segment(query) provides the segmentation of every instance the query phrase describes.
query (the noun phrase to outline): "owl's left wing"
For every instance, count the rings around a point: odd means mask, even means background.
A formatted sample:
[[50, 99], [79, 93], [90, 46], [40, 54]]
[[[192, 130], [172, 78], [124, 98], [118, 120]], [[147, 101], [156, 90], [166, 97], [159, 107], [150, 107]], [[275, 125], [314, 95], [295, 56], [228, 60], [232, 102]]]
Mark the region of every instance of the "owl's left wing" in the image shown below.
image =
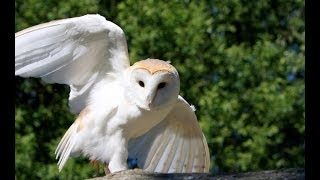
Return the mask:
[[139, 137], [129, 140], [129, 158], [137, 158], [138, 167], [146, 170], [146, 171], [166, 173], [175, 173], [208, 172], [209, 170], [210, 160], [208, 146], [205, 138], [199, 126], [196, 116], [192, 107], [180, 96], [179, 97], [177, 103], [165, 119], [145, 134]]
[[69, 104], [71, 112], [78, 114], [86, 106], [88, 99], [88, 95], [95, 84], [103, 79], [113, 80], [111, 74], [117, 74], [121, 73], [130, 66], [128, 55], [127, 44], [124, 32], [120, 27], [112, 22], [107, 20], [102, 16], [98, 14], [89, 14], [83, 16], [57, 20], [33, 26], [15, 33], [15, 75], [26, 78], [31, 77], [40, 78], [48, 83], [53, 83], [66, 84], [70, 86]]

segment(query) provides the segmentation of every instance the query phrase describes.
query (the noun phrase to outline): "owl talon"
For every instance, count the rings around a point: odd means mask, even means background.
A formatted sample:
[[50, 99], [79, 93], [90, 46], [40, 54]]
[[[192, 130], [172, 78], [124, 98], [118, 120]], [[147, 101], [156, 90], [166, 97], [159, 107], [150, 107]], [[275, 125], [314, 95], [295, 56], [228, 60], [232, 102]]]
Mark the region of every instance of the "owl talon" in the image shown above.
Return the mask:
[[104, 170], [106, 175], [110, 174], [110, 171], [108, 167], [108, 164], [104, 163]]

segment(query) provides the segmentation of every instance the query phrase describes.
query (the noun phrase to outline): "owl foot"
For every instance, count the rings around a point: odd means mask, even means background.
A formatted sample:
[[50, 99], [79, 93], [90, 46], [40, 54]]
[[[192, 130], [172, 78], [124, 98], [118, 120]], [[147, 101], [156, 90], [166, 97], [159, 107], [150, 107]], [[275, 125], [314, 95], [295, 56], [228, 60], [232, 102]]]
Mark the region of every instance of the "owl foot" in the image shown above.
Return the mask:
[[110, 174], [110, 171], [108, 167], [108, 164], [104, 163], [104, 170], [106, 175]]

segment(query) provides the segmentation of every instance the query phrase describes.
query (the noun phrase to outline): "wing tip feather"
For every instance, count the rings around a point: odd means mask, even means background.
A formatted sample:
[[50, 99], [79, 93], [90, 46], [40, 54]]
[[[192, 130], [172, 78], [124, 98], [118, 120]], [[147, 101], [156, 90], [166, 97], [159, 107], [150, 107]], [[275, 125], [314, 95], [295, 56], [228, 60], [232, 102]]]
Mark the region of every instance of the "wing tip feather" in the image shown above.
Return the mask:
[[60, 158], [59, 159], [57, 164], [58, 166], [59, 172], [60, 172], [66, 163], [75, 144], [75, 134], [78, 128], [79, 124], [77, 121], [74, 123], [73, 123], [64, 135], [58, 145], [55, 151], [56, 159]]

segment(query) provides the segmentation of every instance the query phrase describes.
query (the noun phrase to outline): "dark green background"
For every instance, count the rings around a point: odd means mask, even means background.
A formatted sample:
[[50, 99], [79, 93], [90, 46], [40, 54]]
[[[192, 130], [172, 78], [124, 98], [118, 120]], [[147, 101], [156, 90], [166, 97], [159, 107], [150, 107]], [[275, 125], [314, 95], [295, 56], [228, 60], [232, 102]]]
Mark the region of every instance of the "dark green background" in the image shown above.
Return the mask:
[[[156, 58], [171, 61], [180, 74], [181, 84], [181, 95], [197, 109], [196, 114], [207, 139], [211, 156], [211, 172], [216, 174], [226, 172], [237, 172], [298, 167], [304, 167], [305, 162], [304, 157], [305, 107], [304, 103], [305, 47], [304, 0], [259, 0], [255, 1], [243, 0], [201, 0], [197, 1], [181, 0], [164, 1], [150, 0], [139, 1], [135, 0], [112, 1], [102, 0], [15, 0], [16, 31], [51, 20], [79, 16], [90, 13], [99, 13], [120, 26], [126, 34], [131, 62], [148, 58]], [[91, 167], [88, 160], [81, 158], [69, 160], [63, 170], [59, 174], [54, 155], [55, 147], [76, 117], [69, 112], [67, 103], [69, 87], [64, 85], [48, 85], [38, 79], [24, 79], [16, 77], [16, 113], [15, 117], [16, 141], [16, 179], [81, 179], [103, 175], [102, 167], [97, 171]]]

